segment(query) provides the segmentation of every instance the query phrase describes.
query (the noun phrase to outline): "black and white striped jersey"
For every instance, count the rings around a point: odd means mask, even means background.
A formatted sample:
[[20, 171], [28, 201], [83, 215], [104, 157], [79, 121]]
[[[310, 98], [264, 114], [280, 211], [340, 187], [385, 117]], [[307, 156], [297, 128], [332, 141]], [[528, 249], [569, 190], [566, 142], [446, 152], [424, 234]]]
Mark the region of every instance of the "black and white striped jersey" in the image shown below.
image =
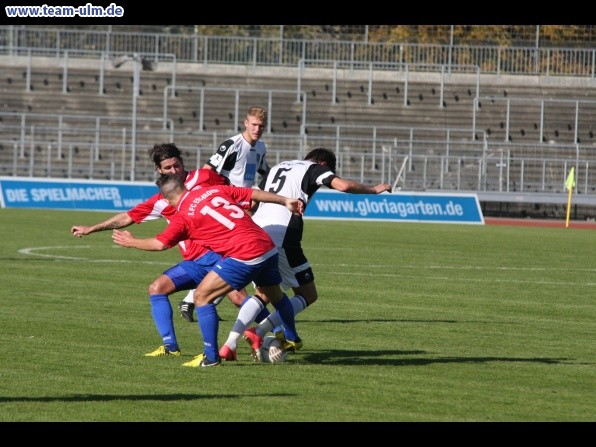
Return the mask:
[[210, 158], [208, 164], [213, 167], [215, 171], [229, 179], [231, 184], [235, 186], [240, 186], [251, 187], [255, 185], [257, 172], [262, 175], [266, 174], [268, 167], [265, 157], [266, 155], [266, 144], [261, 140], [257, 140], [254, 146], [247, 142], [241, 133], [224, 141]]
[[[336, 176], [329, 167], [314, 162], [302, 160], [283, 161], [271, 168], [259, 185], [260, 189], [288, 197], [301, 199], [306, 207], [313, 194], [323, 185], [330, 187], [330, 183]], [[278, 247], [300, 246], [303, 232], [303, 221], [302, 216], [293, 214], [285, 207], [277, 204], [267, 203], [260, 203], [252, 219], [267, 232]]]

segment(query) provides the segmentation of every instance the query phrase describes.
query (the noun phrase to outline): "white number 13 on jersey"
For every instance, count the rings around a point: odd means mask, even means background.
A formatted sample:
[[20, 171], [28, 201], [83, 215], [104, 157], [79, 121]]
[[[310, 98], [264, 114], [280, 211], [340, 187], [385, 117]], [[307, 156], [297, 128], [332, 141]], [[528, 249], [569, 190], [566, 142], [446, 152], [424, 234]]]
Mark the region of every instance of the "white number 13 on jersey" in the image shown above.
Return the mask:
[[[220, 213], [215, 209], [207, 205], [206, 205], [201, 208], [200, 213], [204, 215], [208, 215], [210, 216], [226, 227], [231, 230], [235, 227], [235, 223], [227, 217]], [[215, 197], [211, 200], [211, 204], [215, 207], [221, 207], [227, 210], [232, 210], [230, 217], [233, 218], [242, 218], [244, 215], [244, 211], [236, 205], [231, 205], [228, 201], [223, 198], [219, 197]]]

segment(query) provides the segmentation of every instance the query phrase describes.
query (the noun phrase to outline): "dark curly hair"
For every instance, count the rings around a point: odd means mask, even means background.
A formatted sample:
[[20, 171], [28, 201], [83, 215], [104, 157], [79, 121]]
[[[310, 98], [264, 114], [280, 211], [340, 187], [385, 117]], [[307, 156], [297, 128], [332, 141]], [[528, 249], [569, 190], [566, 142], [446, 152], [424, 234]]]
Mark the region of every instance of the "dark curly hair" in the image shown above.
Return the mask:
[[174, 143], [162, 143], [160, 144], [155, 144], [149, 151], [149, 155], [152, 160], [158, 169], [161, 165], [161, 161], [171, 158], [177, 158], [183, 166], [183, 160], [181, 154], [181, 152]]
[[336, 170], [336, 157], [334, 153], [330, 150], [325, 148], [317, 148], [312, 150], [306, 155], [304, 159], [308, 161], [318, 162], [316, 163], [324, 162], [330, 169], [334, 174]]

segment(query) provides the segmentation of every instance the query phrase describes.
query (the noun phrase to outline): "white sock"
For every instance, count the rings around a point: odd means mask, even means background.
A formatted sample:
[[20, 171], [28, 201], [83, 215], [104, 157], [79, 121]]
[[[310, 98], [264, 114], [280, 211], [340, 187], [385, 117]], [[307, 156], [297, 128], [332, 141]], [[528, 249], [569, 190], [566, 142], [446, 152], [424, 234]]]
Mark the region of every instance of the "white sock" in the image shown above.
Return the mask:
[[[183, 300], [184, 302], [194, 304], [194, 290], [196, 289], [191, 289], [188, 293]], [[224, 296], [219, 297], [214, 300], [213, 304], [217, 305], [225, 298], [225, 294]]]
[[[267, 333], [272, 331], [274, 328], [283, 325], [282, 320], [278, 312], [276, 311], [272, 313], [268, 317], [258, 324], [256, 328], [256, 332], [260, 337], [264, 337]], [[290, 300], [294, 311], [294, 315], [296, 315], [305, 309], [307, 306], [306, 300], [300, 295], [296, 295], [290, 298]]]
[[184, 302], [194, 304], [194, 300], [193, 298], [195, 289], [191, 289], [193, 290], [190, 290], [183, 300]]
[[225, 343], [230, 349], [235, 350], [237, 345], [237, 341], [247, 328], [255, 319], [259, 312], [264, 308], [264, 304], [257, 298], [252, 296], [241, 306], [236, 320], [226, 342]]

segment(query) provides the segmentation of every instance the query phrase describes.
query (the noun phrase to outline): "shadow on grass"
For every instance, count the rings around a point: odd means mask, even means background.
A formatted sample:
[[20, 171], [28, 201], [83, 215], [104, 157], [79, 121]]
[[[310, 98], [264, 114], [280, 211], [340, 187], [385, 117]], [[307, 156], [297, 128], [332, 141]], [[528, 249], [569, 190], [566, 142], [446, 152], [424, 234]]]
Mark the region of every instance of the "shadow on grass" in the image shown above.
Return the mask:
[[[211, 399], [220, 399], [224, 398], [231, 399], [237, 399], [247, 396], [243, 394], [229, 394], [225, 395], [219, 394], [215, 395], [199, 394], [177, 394], [155, 395], [126, 395], [122, 394], [116, 395], [96, 394], [76, 394], [70, 396], [38, 397], [0, 397], [0, 403], [21, 402], [42, 402], [46, 403], [55, 402], [103, 402], [124, 400], [129, 401], [173, 401], [171, 402]], [[292, 397], [296, 394], [280, 393], [272, 393], [262, 396], [269, 397]]]
[[340, 350], [330, 350], [328, 351], [319, 351], [304, 353], [299, 361], [302, 362], [326, 365], [365, 366], [371, 365], [384, 366], [421, 366], [433, 364], [448, 363], [479, 363], [502, 362], [525, 363], [558, 364], [567, 363], [573, 360], [568, 358], [553, 358], [495, 357], [491, 356], [483, 357], [452, 357], [420, 358], [387, 358], [390, 356], [398, 356], [421, 355], [428, 354], [424, 351], [418, 350], [409, 351], [397, 350], [368, 350], [362, 351], [348, 350], [344, 351]]
[[463, 322], [460, 320], [452, 320], [430, 319], [406, 319], [384, 318], [368, 318], [364, 319], [320, 319], [298, 320], [298, 324], [302, 325], [309, 324], [317, 324], [321, 323], [332, 324], [342, 324], [365, 323], [397, 323], [395, 322], [404, 323], [450, 323], [454, 324]]

